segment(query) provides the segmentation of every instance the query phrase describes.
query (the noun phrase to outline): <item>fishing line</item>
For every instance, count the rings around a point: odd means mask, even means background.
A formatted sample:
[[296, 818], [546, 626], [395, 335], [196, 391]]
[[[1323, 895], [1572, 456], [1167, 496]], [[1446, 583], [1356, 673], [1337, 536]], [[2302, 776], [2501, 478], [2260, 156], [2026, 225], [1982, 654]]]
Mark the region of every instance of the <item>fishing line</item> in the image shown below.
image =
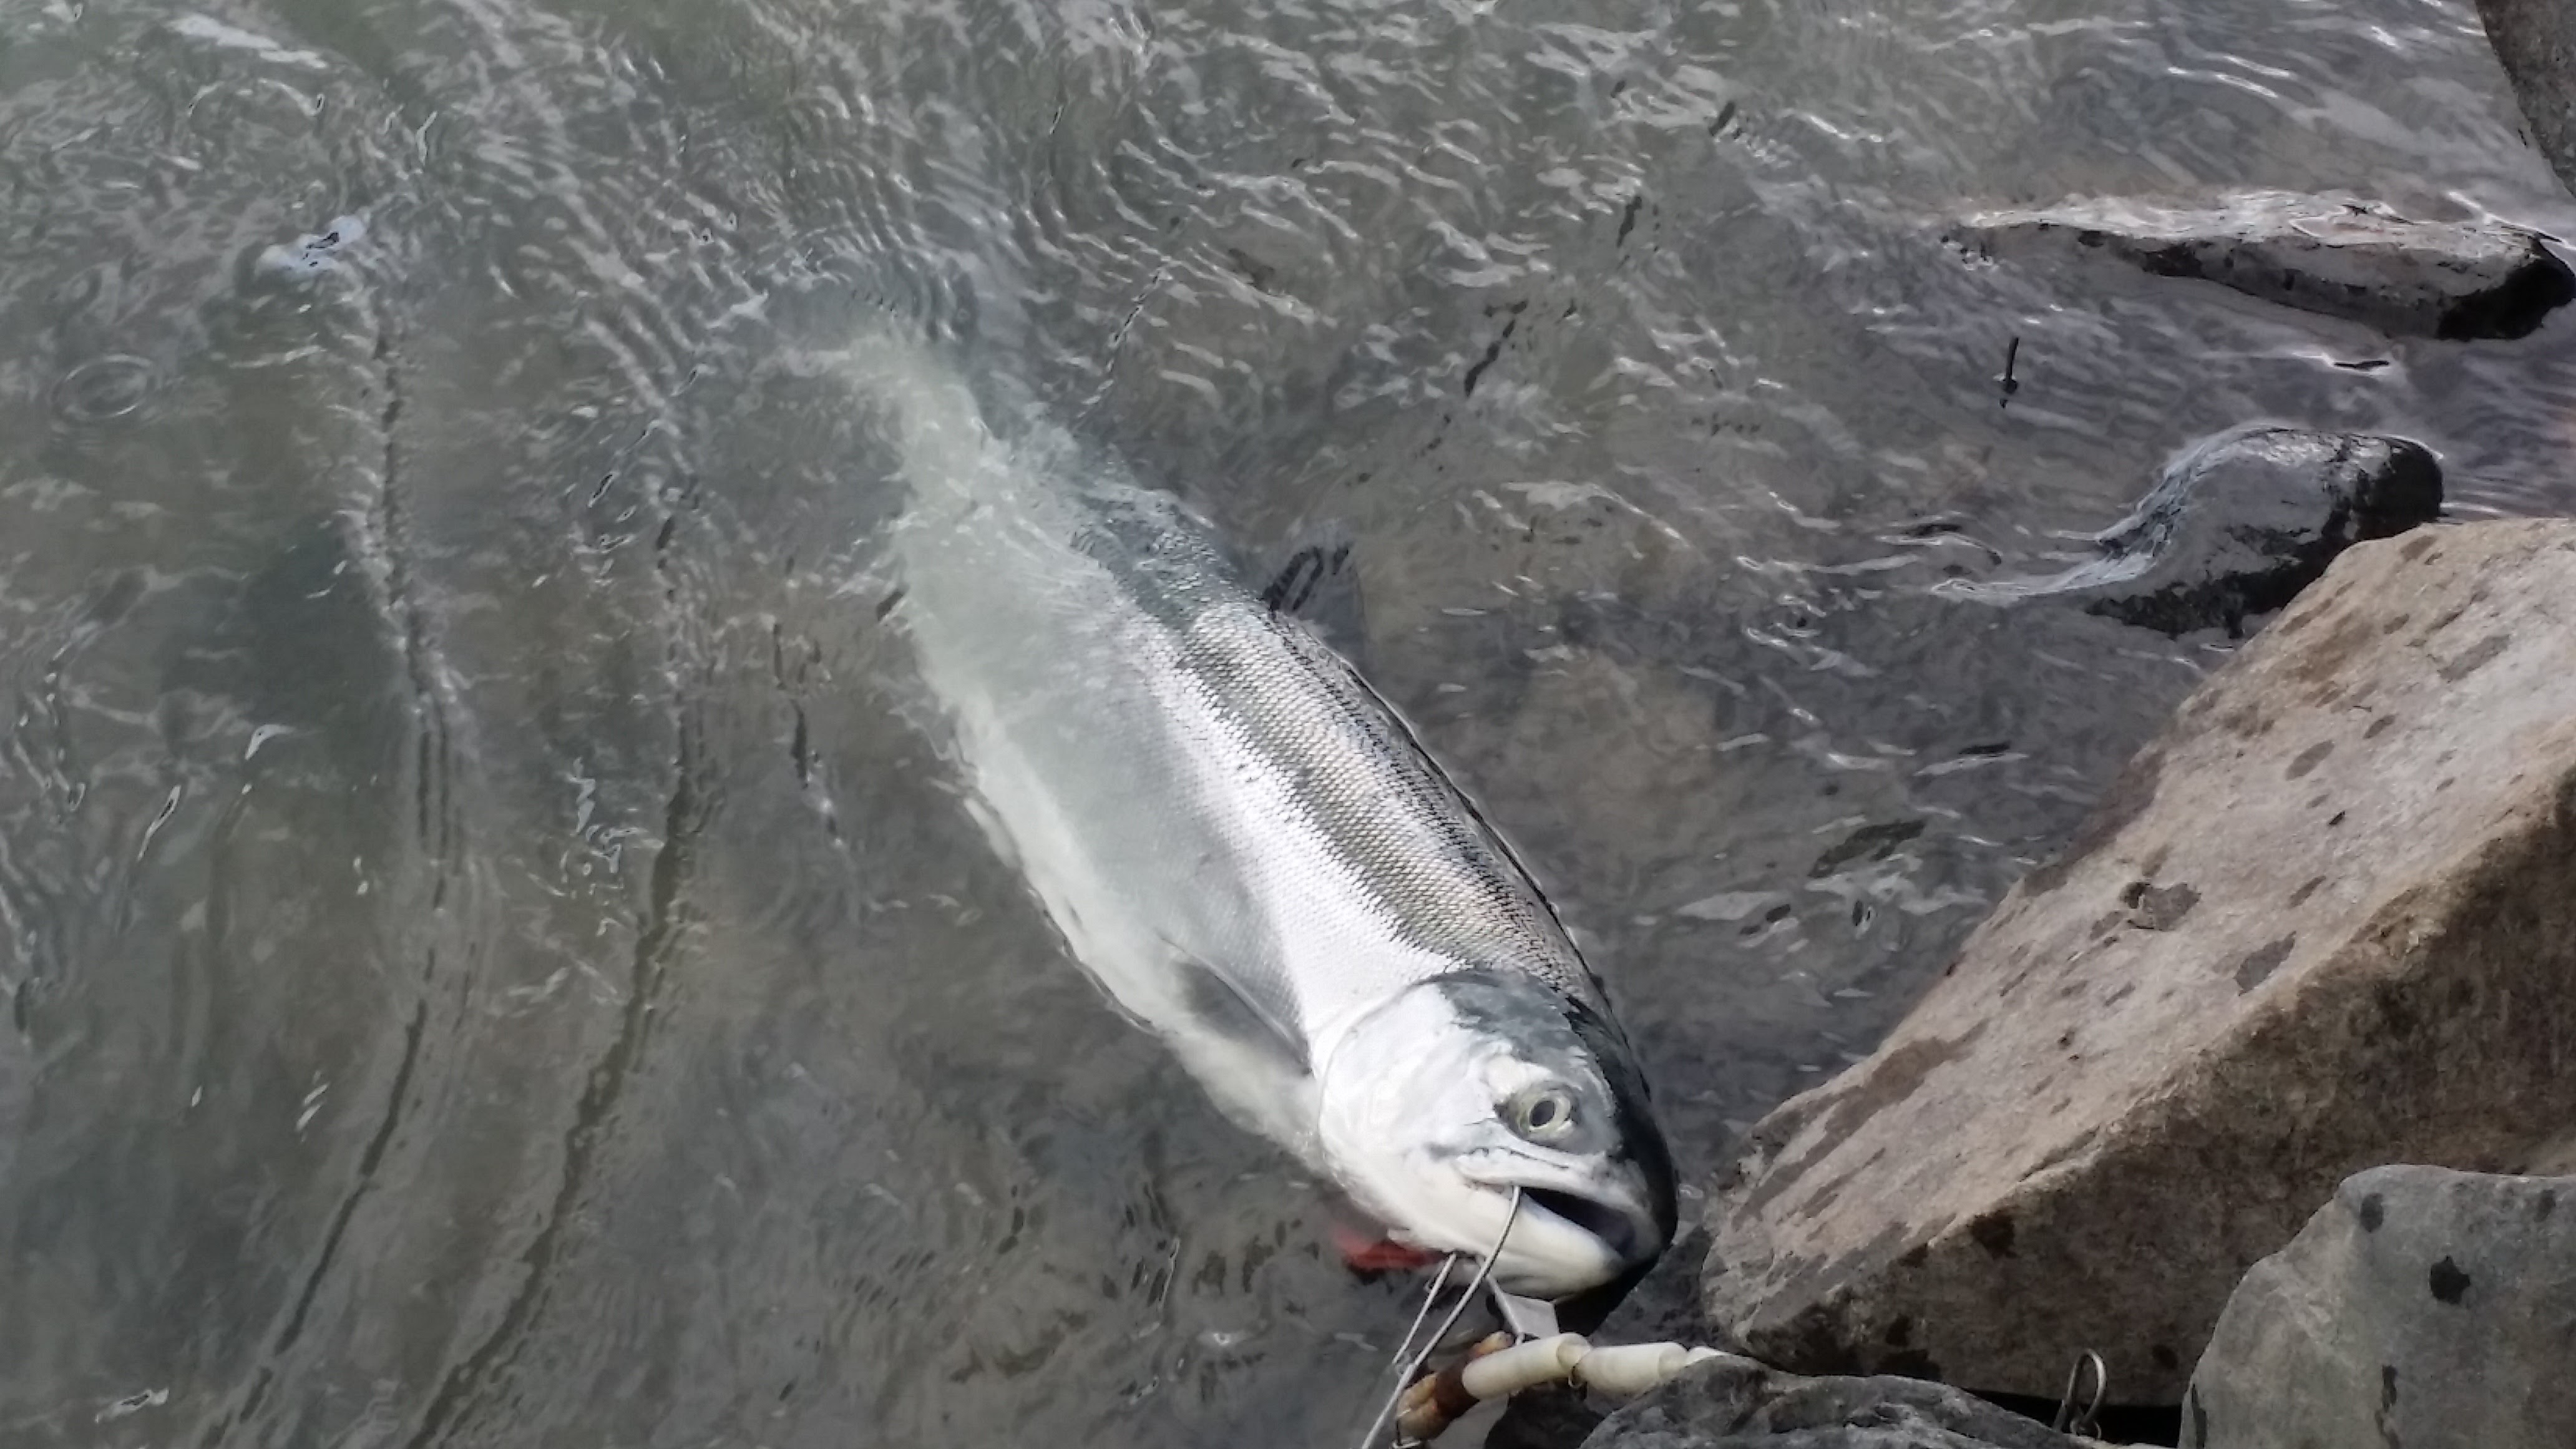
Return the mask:
[[1414, 1344], [1416, 1336], [1430, 1316], [1451, 1273], [1462, 1254], [1453, 1252], [1444, 1256], [1416, 1315], [1399, 1341], [1398, 1347], [1390, 1361], [1390, 1367], [1400, 1370]]
[[1394, 1387], [1359, 1442], [1359, 1449], [1371, 1449], [1399, 1408], [1404, 1390], [1439, 1344], [1447, 1337], [1488, 1279], [1518, 1217], [1522, 1204], [1522, 1188], [1514, 1185], [1502, 1229], [1471, 1280], [1439, 1328], [1407, 1358], [1407, 1350], [1413, 1347], [1413, 1336], [1430, 1313], [1458, 1255], [1454, 1253], [1447, 1257], [1412, 1325], [1398, 1347], [1398, 1367]]

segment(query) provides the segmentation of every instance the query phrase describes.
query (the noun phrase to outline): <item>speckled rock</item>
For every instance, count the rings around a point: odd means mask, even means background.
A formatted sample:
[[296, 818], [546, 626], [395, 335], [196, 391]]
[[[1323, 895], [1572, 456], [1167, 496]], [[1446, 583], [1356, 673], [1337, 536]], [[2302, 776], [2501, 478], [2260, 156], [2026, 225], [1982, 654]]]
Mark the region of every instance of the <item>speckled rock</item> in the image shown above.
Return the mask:
[[2074, 1438], [1945, 1386], [1901, 1378], [1802, 1377], [1781, 1373], [1741, 1359], [1712, 1362], [1690, 1371], [1611, 1415], [1583, 1443], [1583, 1449], [2081, 1449], [2091, 1441]]
[[2570, 189], [2576, 189], [2576, 9], [2559, 0], [2478, 0], [2477, 8], [2530, 127], [2532, 138]]
[[2348, 1179], [2286, 1249], [2256, 1265], [2232, 1296], [2186, 1394], [2182, 1441], [2186, 1449], [2300, 1449], [2312, 1445], [2402, 1446], [2406, 1449], [2564, 1449], [2576, 1432], [2576, 1178], [2495, 1176], [2410, 1165], [2377, 1168]]
[[2576, 522], [2498, 522], [2428, 528], [2355, 548], [2188, 701], [2165, 733], [2135, 758], [2065, 853], [2018, 884], [1924, 999], [1875, 1053], [1826, 1085], [1791, 1100], [1751, 1132], [1747, 1155], [1712, 1195], [1704, 1291], [1714, 1323], [1757, 1356], [1799, 1372], [1907, 1372], [1983, 1391], [2054, 1397], [2071, 1348], [2092, 1346], [2107, 1357], [2115, 1402], [2172, 1405], [2238, 1277], [2285, 1242], [2344, 1176], [2390, 1159], [2511, 1172], [2558, 1151], [2576, 1109], [2576, 774]]
[[2284, 607], [2352, 544], [2392, 536], [2438, 518], [2444, 497], [2440, 465], [2422, 445], [2394, 437], [2253, 426], [2206, 439], [2176, 457], [2130, 515], [2094, 538], [2097, 554], [2050, 578], [1966, 583], [1945, 591], [1999, 603], [2027, 597], [2061, 597], [2097, 614], [2175, 636], [2213, 628], [2241, 637], [2251, 621]]
[[1989, 258], [2073, 252], [2111, 256], [2158, 275], [2209, 280], [2263, 300], [2367, 325], [2389, 335], [2457, 340], [2526, 337], [2553, 310], [2576, 297], [2576, 275], [2530, 233], [2495, 225], [2414, 221], [2377, 206], [2339, 198], [2276, 192], [2242, 192], [2201, 208], [2125, 199], [2077, 200], [2047, 209], [1993, 211], [1965, 217], [1950, 235], [1953, 244]]

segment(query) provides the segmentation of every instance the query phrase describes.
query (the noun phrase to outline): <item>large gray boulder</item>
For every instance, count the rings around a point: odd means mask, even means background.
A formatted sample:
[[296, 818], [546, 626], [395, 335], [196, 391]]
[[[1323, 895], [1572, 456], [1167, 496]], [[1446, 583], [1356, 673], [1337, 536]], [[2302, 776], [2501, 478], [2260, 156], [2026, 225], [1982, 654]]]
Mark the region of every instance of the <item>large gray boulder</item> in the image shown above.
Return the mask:
[[2164, 734], [2136, 757], [2062, 856], [2019, 883], [1876, 1053], [1756, 1125], [1744, 1159], [1711, 1196], [1704, 1290], [1713, 1323], [1756, 1356], [1799, 1372], [1922, 1374], [1974, 1389], [2053, 1398], [2073, 1348], [2103, 1352], [2117, 1402], [2173, 1405], [2233, 1286], [2350, 1173], [2393, 1159], [2516, 1172], [2558, 1151], [2576, 1108], [2576, 627], [2576, 522], [2497, 522], [2432, 528], [2356, 547], [2186, 703]]
[[2477, 9], [2507, 74], [2536, 143], [2571, 190], [2576, 188], [2576, 8], [2561, 0], [2478, 0]]
[[2410, 1165], [2376, 1168], [2347, 1180], [2286, 1249], [2256, 1265], [2231, 1297], [2185, 1397], [2184, 1449], [2303, 1449], [2307, 1446], [2402, 1446], [2406, 1449], [2563, 1449], [2576, 1439], [2576, 1178], [2492, 1176]]
[[2057, 1433], [2037, 1423], [1944, 1385], [1893, 1377], [1799, 1377], [1742, 1360], [1722, 1360], [1699, 1366], [1617, 1411], [1582, 1441], [1583, 1449], [2083, 1449], [2088, 1441]]
[[2090, 254], [2112, 257], [2158, 275], [2208, 280], [2267, 301], [2364, 324], [2389, 335], [2457, 340], [2526, 337], [2551, 310], [2576, 297], [2576, 275], [2528, 232], [2490, 224], [2415, 221], [2358, 200], [2258, 190], [2233, 194], [2201, 207], [2132, 199], [2079, 199], [2046, 209], [1993, 211], [1965, 217], [1951, 235], [1952, 243], [1990, 257]]

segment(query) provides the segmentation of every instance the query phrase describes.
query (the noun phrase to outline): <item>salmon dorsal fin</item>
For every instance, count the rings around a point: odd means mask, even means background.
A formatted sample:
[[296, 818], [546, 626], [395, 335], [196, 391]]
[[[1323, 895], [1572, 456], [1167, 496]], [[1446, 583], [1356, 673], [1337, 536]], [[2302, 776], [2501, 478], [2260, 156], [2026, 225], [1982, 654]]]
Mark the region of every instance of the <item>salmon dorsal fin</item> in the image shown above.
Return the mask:
[[1361, 593], [1354, 538], [1347, 526], [1333, 521], [1304, 530], [1291, 541], [1284, 557], [1261, 590], [1262, 603], [1275, 614], [1299, 619], [1345, 659], [1362, 666], [1366, 643], [1365, 614]]

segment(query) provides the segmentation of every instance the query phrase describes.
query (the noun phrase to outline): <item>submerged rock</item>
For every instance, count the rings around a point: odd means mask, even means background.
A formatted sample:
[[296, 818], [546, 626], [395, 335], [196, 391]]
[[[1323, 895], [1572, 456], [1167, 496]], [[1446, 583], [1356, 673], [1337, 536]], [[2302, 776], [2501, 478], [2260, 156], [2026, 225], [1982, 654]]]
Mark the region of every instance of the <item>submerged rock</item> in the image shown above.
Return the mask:
[[1719, 1360], [1689, 1371], [1610, 1416], [1583, 1443], [1583, 1449], [1852, 1449], [2080, 1449], [2087, 1441], [2068, 1436], [1952, 1388], [1911, 1379], [1884, 1377], [1798, 1377], [1742, 1360]]
[[2389, 334], [2454, 340], [2522, 337], [2534, 331], [2546, 314], [2576, 297], [2576, 275], [2529, 233], [2488, 224], [2415, 222], [2373, 205], [2293, 193], [2247, 192], [2202, 209], [2118, 199], [2074, 201], [2049, 209], [1988, 212], [1966, 218], [1952, 239], [1995, 256], [2057, 249], [2102, 252], [2159, 275], [2209, 280], [2268, 301], [2365, 324]]
[[2286, 1249], [2256, 1265], [2230, 1299], [2186, 1397], [2182, 1442], [2186, 1449], [2302, 1449], [2309, 1445], [2399, 1445], [2417, 1449], [2564, 1449], [2576, 1430], [2576, 1243], [2576, 1178], [2490, 1176], [2410, 1165], [2377, 1168], [2348, 1179]]
[[2477, 9], [2509, 79], [2534, 141], [2570, 189], [2576, 190], [2576, 9], [2559, 0], [2478, 0]]
[[1746, 1157], [1712, 1195], [1705, 1291], [1713, 1322], [1754, 1355], [1801, 1372], [1906, 1372], [1989, 1392], [2054, 1397], [2071, 1348], [2101, 1351], [2117, 1403], [2172, 1405], [2238, 1277], [2293, 1236], [2312, 1205], [2352, 1172], [2394, 1158], [2518, 1171], [2556, 1150], [2576, 1112], [2576, 834], [2576, 647], [2562, 601], [2576, 596], [2576, 522], [2501, 522], [2429, 529], [2356, 547], [2186, 703], [2166, 732], [2134, 759], [2066, 853], [2019, 883], [1926, 997], [1873, 1055], [1755, 1126]]
[[2203, 441], [2175, 460], [2130, 516], [2095, 538], [2099, 556], [2046, 579], [1955, 585], [1948, 593], [1991, 600], [2069, 595], [2090, 612], [2176, 636], [2213, 627], [2240, 636], [2248, 619], [2283, 608], [2351, 544], [2395, 535], [2438, 518], [2444, 497], [2440, 468], [2430, 453], [2414, 442], [2382, 436], [2264, 427], [2236, 431]]

